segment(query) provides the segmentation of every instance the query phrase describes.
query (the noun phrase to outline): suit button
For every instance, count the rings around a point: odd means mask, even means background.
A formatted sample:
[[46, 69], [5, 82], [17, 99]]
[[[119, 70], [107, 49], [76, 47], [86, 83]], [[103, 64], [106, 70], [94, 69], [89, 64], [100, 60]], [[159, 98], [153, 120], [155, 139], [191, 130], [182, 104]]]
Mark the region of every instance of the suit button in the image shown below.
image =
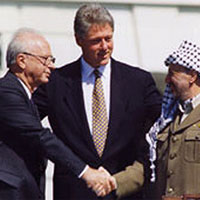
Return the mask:
[[175, 136], [173, 137], [172, 138], [172, 142], [174, 143], [179, 139]]
[[169, 159], [173, 159], [177, 156], [176, 153], [171, 153], [169, 157], [171, 158]]
[[171, 193], [175, 190], [174, 189], [170, 187], [168, 190], [169, 193]]

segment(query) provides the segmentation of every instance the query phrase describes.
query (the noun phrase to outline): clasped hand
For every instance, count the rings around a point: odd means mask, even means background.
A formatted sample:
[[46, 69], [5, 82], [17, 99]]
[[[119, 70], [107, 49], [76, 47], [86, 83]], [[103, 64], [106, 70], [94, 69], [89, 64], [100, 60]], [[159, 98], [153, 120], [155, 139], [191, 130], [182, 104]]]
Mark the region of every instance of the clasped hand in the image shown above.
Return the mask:
[[105, 196], [111, 192], [112, 191], [116, 189], [116, 181], [114, 177], [112, 177], [108, 171], [102, 167], [99, 167], [98, 170], [93, 168], [89, 167], [83, 175], [82, 177], [86, 182], [88, 187], [92, 189], [96, 194], [97, 196], [101, 196], [101, 197]]

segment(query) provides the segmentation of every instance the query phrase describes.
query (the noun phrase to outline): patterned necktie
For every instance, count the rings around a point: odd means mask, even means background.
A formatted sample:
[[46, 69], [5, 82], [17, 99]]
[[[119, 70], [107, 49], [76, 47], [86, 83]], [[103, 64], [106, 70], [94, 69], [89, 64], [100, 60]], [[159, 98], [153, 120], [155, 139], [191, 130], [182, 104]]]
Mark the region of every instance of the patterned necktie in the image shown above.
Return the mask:
[[92, 98], [92, 124], [93, 140], [97, 151], [99, 156], [101, 157], [103, 153], [104, 148], [107, 135], [108, 125], [108, 121], [107, 117], [106, 106], [104, 97], [102, 81], [101, 82], [100, 72], [96, 69], [94, 70], [95, 78], [95, 83]]

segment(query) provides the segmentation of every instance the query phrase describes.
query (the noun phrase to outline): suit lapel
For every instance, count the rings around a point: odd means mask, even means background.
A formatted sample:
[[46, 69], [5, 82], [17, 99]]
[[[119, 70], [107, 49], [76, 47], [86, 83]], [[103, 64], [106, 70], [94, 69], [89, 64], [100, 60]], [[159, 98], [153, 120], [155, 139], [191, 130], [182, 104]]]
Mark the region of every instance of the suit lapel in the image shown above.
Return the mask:
[[92, 150], [95, 155], [98, 156], [93, 141], [92, 136], [90, 132], [89, 125], [87, 119], [83, 97], [82, 83], [81, 76], [81, 65], [80, 58], [78, 61], [74, 63], [74, 66], [72, 66], [72, 70], [68, 73], [72, 73], [67, 75], [66, 76], [65, 83], [65, 100], [69, 105], [71, 107], [74, 119], [76, 121], [77, 127], [81, 136], [86, 143], [88, 147]]
[[12, 83], [12, 87], [16, 88], [15, 89], [15, 90], [19, 90], [22, 95], [23, 93], [24, 99], [27, 103], [29, 107], [32, 111], [33, 113], [38, 119], [40, 122], [40, 118], [37, 107], [29, 98], [27, 92], [26, 92], [24, 87], [22, 85], [18, 79], [13, 73], [9, 72], [8, 72], [6, 76], [7, 80], [8, 78], [10, 83], [11, 82]]
[[25, 89], [19, 81], [15, 75], [10, 72], [7, 73], [7, 78], [10, 79], [13, 84], [13, 88], [14, 86], [15, 88], [20, 90], [20, 94], [21, 92], [24, 96], [24, 98], [27, 103], [29, 107], [32, 111], [33, 113], [38, 119], [40, 122], [40, 118], [37, 107], [32, 100], [30, 100], [26, 91], [25, 90]]
[[5, 77], [7, 80], [8, 78], [8, 81], [12, 83], [12, 86], [18, 89], [18, 91], [19, 89], [22, 94], [23, 92], [23, 96], [24, 94], [27, 99], [28, 97], [28, 96], [25, 90], [22, 85], [19, 81], [17, 77], [12, 73], [9, 71], [8, 71]]
[[[81, 68], [80, 59], [72, 66], [71, 70], [70, 75], [68, 74], [64, 75], [64, 77], [69, 77], [65, 79], [65, 99], [73, 111], [73, 116], [76, 121], [77, 126], [80, 130], [81, 136], [93, 153], [98, 157], [98, 155], [93, 142], [92, 136], [90, 132], [89, 125], [87, 119], [83, 98], [83, 95], [81, 79]], [[113, 146], [112, 143], [116, 139], [118, 138], [117, 132], [119, 123], [119, 120], [121, 120], [121, 116], [119, 119], [119, 116], [123, 115], [126, 102], [125, 97], [123, 95], [123, 77], [121, 76], [121, 72], [120, 68], [117, 63], [117, 62], [112, 59], [111, 62], [111, 83], [110, 88], [111, 86], [110, 94], [111, 92], [110, 99], [110, 107], [109, 124], [107, 138], [102, 158], [104, 157], [104, 154], [107, 155], [109, 154], [110, 150], [109, 148]]]
[[106, 156], [109, 152], [109, 147], [113, 147], [112, 143], [117, 136], [117, 132], [119, 121], [119, 115], [122, 115], [124, 106], [124, 98], [122, 92], [123, 91], [122, 82], [123, 82], [120, 71], [118, 68], [116, 61], [115, 62], [112, 58], [111, 63], [111, 83], [110, 88], [111, 86], [110, 93], [111, 93], [110, 98], [110, 109], [109, 122], [107, 138], [105, 147], [103, 155], [104, 155], [105, 152]]

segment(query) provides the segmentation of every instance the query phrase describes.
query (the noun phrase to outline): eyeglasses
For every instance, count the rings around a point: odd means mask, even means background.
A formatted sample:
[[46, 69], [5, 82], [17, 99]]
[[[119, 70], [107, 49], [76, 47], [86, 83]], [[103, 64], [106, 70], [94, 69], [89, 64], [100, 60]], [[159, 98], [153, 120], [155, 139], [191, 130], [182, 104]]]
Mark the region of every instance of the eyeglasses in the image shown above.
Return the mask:
[[53, 63], [55, 63], [56, 58], [52, 56], [46, 56], [48, 57], [37, 55], [36, 55], [26, 52], [21, 52], [24, 54], [35, 57], [36, 58], [40, 58], [44, 59], [44, 62], [41, 61], [41, 59], [38, 59], [42, 64], [48, 66]]

